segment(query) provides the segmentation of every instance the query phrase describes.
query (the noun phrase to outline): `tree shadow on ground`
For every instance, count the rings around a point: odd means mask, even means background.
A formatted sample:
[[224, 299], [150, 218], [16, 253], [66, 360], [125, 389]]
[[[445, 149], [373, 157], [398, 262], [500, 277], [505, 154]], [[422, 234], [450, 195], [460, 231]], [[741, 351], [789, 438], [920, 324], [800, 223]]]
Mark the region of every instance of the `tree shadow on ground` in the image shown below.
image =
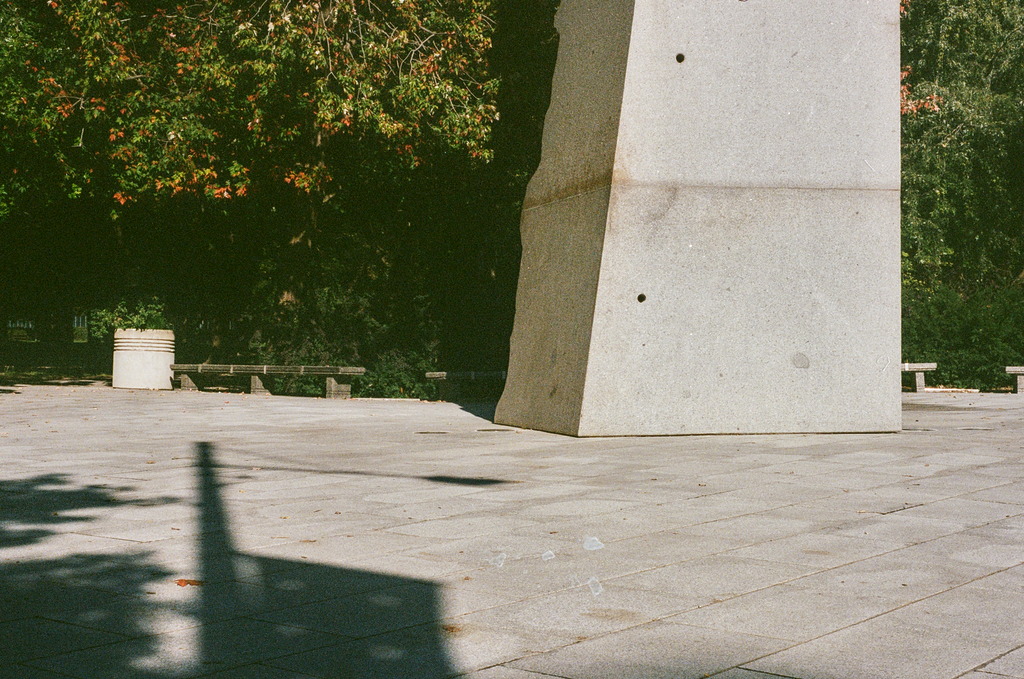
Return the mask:
[[[74, 536], [83, 547], [91, 538], [71, 532], [94, 520], [96, 511], [134, 503], [118, 499], [118, 493], [132, 489], [76, 485], [64, 474], [42, 474], [31, 478], [0, 481], [0, 665], [0, 676], [33, 677], [28, 664], [51, 655], [111, 644], [129, 637], [144, 637], [148, 632], [146, 623], [152, 611], [145, 594], [152, 584], [167, 576], [146, 551], [128, 549], [120, 553], [67, 552], [68, 536]], [[132, 668], [132, 658], [118, 657], [118, 650], [113, 648], [104, 663], [111, 668], [111, 677]], [[123, 676], [147, 676], [129, 672]]]
[[287, 677], [293, 675], [347, 679], [387, 677], [427, 678], [454, 676], [438, 621], [443, 617], [436, 583], [293, 559], [266, 558], [238, 552], [221, 495], [213, 444], [196, 444], [198, 490], [194, 577], [175, 579], [158, 544], [129, 543], [124, 552], [109, 553], [109, 539], [98, 552], [60, 553], [89, 537], [71, 532], [79, 523], [102, 519], [89, 511], [132, 503], [117, 498], [126, 488], [76, 487], [65, 477], [54, 475], [4, 482], [0, 487], [4, 507], [0, 531], [0, 676], [32, 677], [39, 671], [74, 677], [161, 679], [188, 677]]
[[111, 386], [111, 375], [93, 374], [81, 376], [70, 376], [58, 371], [24, 370], [20, 371], [0, 372], [0, 386], [13, 387], [24, 385], [41, 386]]

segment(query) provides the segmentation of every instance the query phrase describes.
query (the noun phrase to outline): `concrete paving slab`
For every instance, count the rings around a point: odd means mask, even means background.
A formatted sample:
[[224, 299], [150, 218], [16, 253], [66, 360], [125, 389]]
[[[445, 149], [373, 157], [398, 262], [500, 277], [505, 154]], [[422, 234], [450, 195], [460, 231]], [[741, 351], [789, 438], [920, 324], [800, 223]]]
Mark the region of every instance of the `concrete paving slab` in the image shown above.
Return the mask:
[[609, 554], [620, 553], [640, 570], [645, 570], [687, 561], [706, 556], [728, 552], [733, 554], [743, 543], [738, 540], [723, 537], [687, 534], [682, 530], [669, 530], [625, 539], [608, 542]]
[[1003, 483], [981, 490], [976, 491], [963, 496], [965, 499], [992, 502], [998, 502], [1017, 505], [1024, 505], [1024, 483], [1018, 482], [1012, 483]]
[[[529, 679], [530, 675], [593, 679], [642, 671], [747, 679], [775, 676], [815, 679], [996, 677], [1013, 675], [1022, 639], [1017, 613], [1024, 605], [1024, 503], [1017, 492], [1024, 477], [1024, 400], [1015, 395], [905, 394], [904, 415], [915, 431], [886, 436], [751, 436], [581, 440], [523, 430], [489, 432], [495, 425], [454, 404], [248, 397], [244, 395], [26, 386], [0, 397], [0, 628], [16, 654], [0, 653], [0, 677], [339, 677], [443, 677], [467, 674], [485, 679]], [[770, 642], [747, 656], [750, 638]], [[585, 549], [586, 538], [597, 538], [601, 549]]]
[[305, 539], [290, 535], [282, 535], [279, 543], [253, 548], [252, 553], [262, 556], [291, 559], [306, 559], [316, 561], [329, 560], [333, 557], [340, 555], [345, 559], [351, 560], [426, 546], [432, 543], [427, 538], [375, 531], [365, 532], [354, 531], [346, 534], [316, 539]]
[[774, 480], [774, 482], [762, 483], [760, 482], [750, 487], [724, 493], [721, 495], [759, 501], [766, 501], [777, 507], [786, 506], [794, 503], [811, 501], [815, 499], [829, 497], [837, 494], [841, 491], [834, 488], [821, 488], [814, 485], [780, 480]]
[[1007, 649], [1007, 642], [976, 633], [962, 623], [953, 623], [946, 627], [934, 627], [922, 624], [911, 617], [897, 611], [861, 623], [749, 663], [745, 667], [773, 674], [802, 679], [918, 679], [922, 677], [956, 677], [977, 667], [1000, 649]]
[[213, 623], [158, 635], [138, 638], [108, 645], [31, 661], [28, 665], [84, 679], [108, 679], [113, 676], [147, 676], [147, 672], [157, 676], [185, 677], [206, 675], [214, 671], [253, 664], [264, 659], [278, 657], [303, 649], [322, 647], [338, 641], [338, 637], [254, 620], [238, 619]]
[[959, 625], [962, 633], [990, 640], [1004, 641], [1012, 647], [1024, 645], [1024, 626], [1020, 626], [1020, 611], [1024, 602], [1024, 594], [982, 588], [970, 583], [964, 586], [952, 589], [918, 601], [892, 614], [889, 618], [893, 621], [905, 621], [910, 624], [932, 627], [942, 633]]
[[500, 665], [497, 666], [461, 675], [459, 675], [460, 679], [541, 679], [552, 677], [559, 679], [567, 679], [562, 675], [558, 675], [547, 672], [542, 674]]
[[670, 621], [703, 627], [707, 627], [758, 636], [766, 636], [798, 642], [808, 641], [895, 609], [900, 605], [892, 600], [862, 592], [828, 592], [803, 588], [794, 583], [770, 587], [672, 617]]
[[732, 556], [768, 561], [775, 561], [815, 566], [823, 569], [851, 563], [899, 549], [902, 545], [898, 543], [813, 532], [809, 532], [764, 542], [751, 546], [739, 548], [731, 552]]
[[847, 492], [824, 499], [801, 503], [799, 505], [815, 510], [829, 509], [834, 510], [846, 510], [864, 514], [888, 514], [929, 502], [953, 496], [945, 493], [929, 492], [920, 488], [918, 484], [909, 484], [901, 477], [892, 480], [885, 484], [859, 490], [851, 489]]
[[972, 528], [963, 532], [970, 535], [991, 538], [997, 542], [1003, 542], [1007, 540], [1015, 540], [1020, 541], [1024, 536], [1024, 516], [1020, 515], [997, 521], [978, 527]]
[[768, 674], [741, 668], [736, 668], [712, 675], [715, 679], [790, 679], [777, 674]]
[[632, 589], [620, 585], [613, 581], [604, 581], [593, 575], [574, 578], [570, 588], [456, 618], [457, 623], [515, 631], [520, 630], [559, 636], [585, 638], [633, 627], [695, 607], [700, 601], [699, 597], [675, 595], [671, 593]]
[[401, 526], [386, 529], [386, 532], [399, 534], [434, 538], [449, 537], [475, 537], [498, 534], [498, 535], [535, 525], [535, 522], [525, 518], [521, 514], [514, 516], [497, 516], [492, 514], [484, 516], [468, 517], [453, 517], [429, 520], [405, 524]]
[[482, 568], [445, 578], [445, 582], [455, 587], [489, 591], [517, 595], [520, 599], [578, 587], [592, 577], [602, 581], [641, 571], [649, 567], [650, 561], [634, 558], [630, 553], [616, 548], [615, 542], [593, 551], [584, 549], [580, 543], [565, 543], [554, 545], [537, 540], [529, 552], [517, 556], [514, 552], [492, 551], [486, 553], [487, 560]]
[[492, 516], [502, 513], [498, 503], [490, 499], [485, 501], [470, 495], [453, 498], [421, 502], [411, 502], [373, 509], [374, 514], [380, 521], [384, 521], [381, 516], [392, 516], [404, 523], [410, 523], [461, 516], [479, 514]]
[[[17, 668], [17, 679], [59, 679], [66, 678], [67, 675], [62, 675], [22, 665]], [[11, 679], [14, 679], [13, 674]]]
[[999, 571], [987, 576], [974, 581], [975, 587], [1007, 591], [1020, 594], [1024, 592], [1024, 566], [1019, 565], [1014, 567]]
[[341, 676], [347, 679], [376, 679], [380, 677], [452, 677], [573, 643], [575, 639], [475, 626], [455, 621], [447, 621], [440, 624], [422, 625], [364, 639], [355, 640], [270, 661], [270, 665], [294, 670], [309, 676], [331, 679]]
[[810, 518], [811, 512], [805, 510], [803, 517], [783, 516], [774, 515], [771, 510], [754, 514], [708, 522], [679, 529], [682, 533], [691, 535], [724, 537], [746, 545], [756, 544], [767, 541], [780, 539], [822, 527], [816, 519]]
[[279, 668], [263, 664], [250, 664], [228, 670], [201, 675], [205, 678], [214, 679], [308, 679], [309, 675], [295, 673]]
[[826, 530], [835, 534], [901, 543], [908, 546], [955, 533], [963, 529], [962, 525], [951, 516], [946, 520], [915, 517], [893, 512], [889, 512], [880, 516], [855, 521]]
[[704, 557], [613, 579], [614, 584], [625, 587], [658, 592], [674, 596], [691, 597], [701, 605], [713, 603], [802, 577], [817, 570], [814, 566], [781, 563], [736, 557], [729, 554]]
[[860, 594], [886, 598], [898, 604], [909, 603], [968, 583], [991, 574], [999, 569], [980, 565], [940, 559], [929, 560], [914, 554], [904, 554], [904, 550], [898, 550], [850, 564], [807, 575], [791, 582], [795, 587], [834, 596], [856, 596]]
[[1010, 518], [1024, 514], [1024, 508], [1013, 506], [1008, 506], [1004, 503], [991, 502], [957, 497], [923, 504], [906, 510], [902, 515], [947, 520], [955, 516], [965, 529], [984, 525], [997, 521]]
[[123, 554], [130, 553], [138, 547], [138, 543], [125, 540], [68, 533], [61, 533], [48, 528], [17, 531], [17, 536], [4, 535], [4, 546], [0, 554], [0, 564], [12, 563], [61, 557], [67, 554]]
[[1012, 537], [992, 535], [978, 535], [969, 530], [958, 533], [909, 547], [894, 554], [903, 559], [917, 560], [922, 563], [947, 562], [953, 564], [981, 566], [984, 571], [992, 572], [1020, 564], [1024, 558], [1024, 547], [1019, 539]]
[[623, 539], [648, 534], [653, 531], [683, 528], [717, 520], [752, 515], [771, 508], [771, 503], [711, 495], [667, 503], [635, 512], [614, 512], [597, 517], [577, 518], [548, 524], [563, 534], [570, 534], [581, 539], [587, 535], [603, 535], [609, 540]]
[[124, 640], [125, 636], [75, 626], [70, 624], [38, 618], [23, 620], [17, 620], [0, 623], [0, 655], [6, 663], [22, 662], [78, 649], [102, 646]]
[[521, 512], [522, 516], [539, 519], [557, 517], [566, 517], [570, 518], [589, 517], [617, 512], [632, 507], [637, 507], [640, 503], [601, 499], [590, 499], [584, 498], [545, 503], [539, 503]]
[[587, 640], [544, 654], [537, 655], [510, 663], [513, 667], [541, 672], [549, 672], [572, 679], [698, 679], [786, 647], [788, 643], [777, 639], [740, 634], [731, 634], [727, 643], [722, 636], [702, 628], [668, 622], [657, 622], [630, 629], [618, 634]]
[[[447, 614], [457, 616], [495, 607], [509, 602], [511, 598], [492, 593], [454, 589], [436, 593], [432, 584], [413, 583], [351, 595], [347, 597], [323, 600], [314, 603], [251, 614], [255, 619], [352, 638], [365, 638], [437, 621]], [[374, 617], [340, 615], [338, 611], [375, 610]]]
[[1019, 648], [1010, 652], [994, 661], [984, 665], [979, 673], [989, 673], [1002, 676], [1012, 677], [1016, 679], [1024, 677], [1024, 648]]

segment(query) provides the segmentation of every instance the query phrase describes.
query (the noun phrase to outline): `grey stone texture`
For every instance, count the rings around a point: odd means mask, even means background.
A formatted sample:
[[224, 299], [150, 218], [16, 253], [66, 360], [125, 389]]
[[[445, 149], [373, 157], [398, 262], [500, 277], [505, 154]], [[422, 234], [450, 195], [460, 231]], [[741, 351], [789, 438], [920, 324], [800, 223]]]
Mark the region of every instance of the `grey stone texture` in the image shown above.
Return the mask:
[[876, 432], [899, 430], [900, 355], [899, 280], [899, 29], [896, 3], [856, 0], [823, 7], [814, 1], [721, 3], [713, 8], [693, 0], [563, 1], [555, 20], [561, 39], [540, 165], [527, 191], [521, 226], [523, 253], [507, 384], [495, 416], [500, 423], [580, 436], [723, 433]]
[[0, 676], [169, 679], [189, 677], [369, 679], [467, 677], [482, 679], [601, 678], [972, 679], [1024, 676], [1024, 497], [1024, 400], [1012, 394], [905, 393], [902, 434], [577, 438], [503, 427], [449, 403], [268, 397], [244, 394], [15, 385], [0, 391]]

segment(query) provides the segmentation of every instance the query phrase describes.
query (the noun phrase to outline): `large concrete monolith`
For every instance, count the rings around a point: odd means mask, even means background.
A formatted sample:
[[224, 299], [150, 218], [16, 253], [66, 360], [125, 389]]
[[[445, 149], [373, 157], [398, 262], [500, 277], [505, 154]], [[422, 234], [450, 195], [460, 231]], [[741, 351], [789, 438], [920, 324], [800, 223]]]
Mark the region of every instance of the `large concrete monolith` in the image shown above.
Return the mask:
[[529, 186], [522, 218], [523, 253], [507, 385], [495, 415], [499, 423], [582, 436], [671, 434], [894, 431], [900, 429], [899, 22], [897, 0], [563, 0], [556, 19], [560, 42], [540, 165]]

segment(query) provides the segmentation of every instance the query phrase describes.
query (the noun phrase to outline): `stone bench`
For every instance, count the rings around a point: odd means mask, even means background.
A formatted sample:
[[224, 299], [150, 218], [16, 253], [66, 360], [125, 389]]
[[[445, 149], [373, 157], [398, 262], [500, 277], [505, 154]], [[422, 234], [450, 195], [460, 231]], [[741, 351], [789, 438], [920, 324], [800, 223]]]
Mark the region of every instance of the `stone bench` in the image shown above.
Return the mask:
[[902, 372], [915, 372], [915, 377], [914, 392], [920, 392], [925, 390], [925, 378], [924, 373], [928, 371], [933, 371], [937, 369], [937, 363], [902, 363]]
[[365, 373], [364, 367], [315, 366], [234, 365], [218, 364], [174, 364], [170, 366], [175, 378], [180, 380], [180, 386], [182, 390], [198, 391], [206, 377], [220, 377], [232, 375], [246, 375], [250, 377], [250, 393], [255, 394], [270, 394], [264, 382], [270, 376], [322, 376], [326, 378], [325, 397], [330, 398], [349, 398], [351, 394], [351, 378]]
[[1009, 366], [1005, 368], [1006, 374], [1015, 375], [1016, 377], [1016, 383], [1014, 391], [1019, 394], [1024, 394], [1024, 366]]
[[[439, 400], [447, 401], [460, 396], [461, 392], [479, 392], [481, 387], [485, 390], [492, 387], [497, 388], [502, 386], [508, 374], [504, 371], [440, 371], [436, 372], [427, 372], [425, 376], [427, 380], [439, 381]], [[472, 386], [479, 387], [474, 390]]]

